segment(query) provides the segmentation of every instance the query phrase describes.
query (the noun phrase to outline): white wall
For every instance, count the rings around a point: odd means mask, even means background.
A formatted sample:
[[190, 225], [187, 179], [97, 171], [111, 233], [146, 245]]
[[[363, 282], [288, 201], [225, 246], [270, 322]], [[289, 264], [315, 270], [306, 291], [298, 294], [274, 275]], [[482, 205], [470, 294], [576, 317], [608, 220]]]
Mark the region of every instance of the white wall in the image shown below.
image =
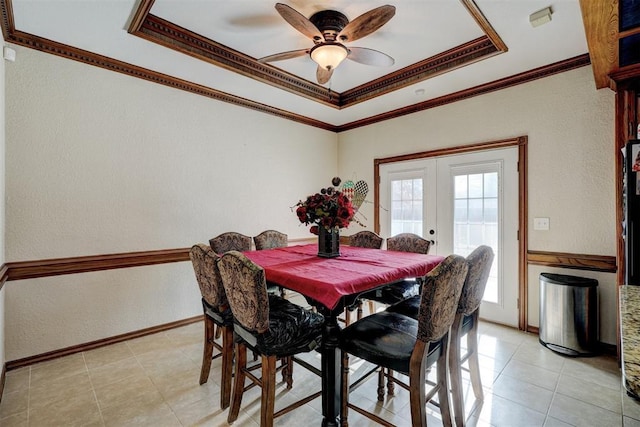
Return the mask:
[[[529, 191], [528, 195], [529, 217], [529, 250], [616, 256], [614, 164], [614, 93], [608, 89], [596, 91], [590, 67], [584, 67], [518, 86], [339, 134], [339, 173], [346, 177], [355, 176], [373, 184], [373, 159], [377, 158], [527, 135], [529, 159]], [[616, 342], [616, 323], [615, 274], [590, 273], [573, 270], [563, 273], [598, 278], [601, 301], [601, 340], [612, 344]], [[538, 326], [539, 292], [537, 268], [529, 268], [529, 325]], [[533, 217], [550, 217], [550, 231], [533, 231]], [[368, 227], [373, 228], [373, 206], [366, 203], [363, 212], [369, 220]]]
[[[17, 48], [17, 61], [6, 66], [7, 91], [6, 254], [7, 262], [186, 247], [232, 229], [252, 236], [269, 227], [288, 233], [290, 238], [309, 237], [307, 228], [301, 226], [290, 208], [300, 199], [326, 185], [337, 172], [337, 138], [336, 134], [28, 49]], [[6, 287], [6, 356], [9, 361], [201, 314], [199, 294], [189, 262], [8, 282]]]
[[[5, 65], [4, 60], [0, 60], [0, 265], [5, 264]], [[6, 362], [5, 345], [5, 286], [0, 291], [0, 371]], [[0, 40], [4, 42], [3, 38], [0, 35]]]

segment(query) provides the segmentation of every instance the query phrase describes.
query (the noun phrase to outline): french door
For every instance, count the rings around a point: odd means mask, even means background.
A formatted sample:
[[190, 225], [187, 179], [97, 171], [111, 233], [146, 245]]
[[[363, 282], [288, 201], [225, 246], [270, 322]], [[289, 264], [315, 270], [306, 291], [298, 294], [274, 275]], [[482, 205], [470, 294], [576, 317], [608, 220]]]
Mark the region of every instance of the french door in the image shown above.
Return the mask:
[[517, 170], [518, 152], [517, 147], [383, 164], [380, 169], [380, 234], [387, 237], [403, 232], [415, 233], [432, 241], [431, 253], [445, 256], [452, 253], [466, 256], [478, 246], [483, 244], [493, 247], [495, 257], [480, 312], [483, 319], [518, 327], [518, 174]]

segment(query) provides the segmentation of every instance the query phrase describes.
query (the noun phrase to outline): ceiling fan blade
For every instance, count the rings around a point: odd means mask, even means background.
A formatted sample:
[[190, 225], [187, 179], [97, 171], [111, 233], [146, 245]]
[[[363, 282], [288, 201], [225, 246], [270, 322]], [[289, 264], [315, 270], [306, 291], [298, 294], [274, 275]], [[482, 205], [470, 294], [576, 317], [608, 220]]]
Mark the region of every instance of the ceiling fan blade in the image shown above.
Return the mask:
[[378, 66], [390, 66], [394, 64], [394, 59], [390, 56], [382, 52], [373, 49], [357, 47], [350, 47], [348, 57], [346, 58], [365, 65]]
[[333, 69], [328, 70], [319, 66], [318, 65], [316, 74], [317, 82], [320, 84], [324, 84], [328, 82], [331, 78], [333, 71]]
[[269, 62], [273, 62], [285, 60], [294, 58], [306, 55], [309, 53], [309, 49], [301, 49], [297, 50], [278, 53], [267, 56], [257, 59], [258, 62], [262, 63]]
[[314, 41], [320, 41], [324, 39], [322, 34], [318, 28], [307, 18], [289, 6], [282, 3], [276, 3], [275, 7], [279, 14], [292, 26], [297, 30]]
[[341, 42], [350, 42], [364, 37], [374, 32], [388, 22], [395, 14], [396, 8], [391, 5], [384, 5], [369, 11], [359, 16], [347, 24], [338, 35], [337, 39]]

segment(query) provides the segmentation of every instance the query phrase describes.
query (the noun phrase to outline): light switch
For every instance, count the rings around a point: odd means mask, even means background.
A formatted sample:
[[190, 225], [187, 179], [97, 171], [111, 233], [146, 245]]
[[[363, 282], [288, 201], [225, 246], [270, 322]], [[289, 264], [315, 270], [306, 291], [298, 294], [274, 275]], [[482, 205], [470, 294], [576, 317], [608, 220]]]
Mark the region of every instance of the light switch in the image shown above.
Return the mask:
[[549, 230], [550, 222], [549, 218], [545, 217], [537, 217], [535, 218], [534, 219], [534, 230], [539, 230], [544, 231]]

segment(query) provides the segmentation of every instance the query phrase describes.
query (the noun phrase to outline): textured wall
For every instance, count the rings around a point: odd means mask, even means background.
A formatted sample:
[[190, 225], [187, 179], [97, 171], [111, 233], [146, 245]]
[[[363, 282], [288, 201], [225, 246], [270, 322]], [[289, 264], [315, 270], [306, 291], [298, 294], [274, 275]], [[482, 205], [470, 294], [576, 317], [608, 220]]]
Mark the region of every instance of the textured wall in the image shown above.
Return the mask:
[[[267, 228], [281, 229], [292, 238], [309, 236], [290, 209], [299, 199], [327, 184], [337, 172], [337, 135], [328, 132], [31, 50], [18, 48], [18, 61], [7, 66], [7, 261], [14, 261], [187, 247], [232, 229], [252, 236]], [[12, 282], [6, 284], [6, 317], [7, 361], [201, 314], [199, 295], [189, 263], [163, 265]]]
[[[373, 183], [373, 159], [377, 158], [527, 135], [529, 139], [529, 225], [529, 249], [534, 250], [615, 256], [614, 126], [614, 93], [609, 90], [596, 91], [589, 66], [508, 89], [343, 133], [339, 137], [339, 172], [344, 176], [354, 175]], [[614, 274], [599, 274], [602, 312], [602, 339], [608, 343], [615, 343], [616, 307]], [[538, 270], [529, 268], [529, 324], [538, 326]], [[533, 231], [533, 217], [550, 217], [550, 231]], [[373, 208], [369, 203], [363, 211], [372, 224]], [[572, 274], [581, 275], [578, 270]]]
[[[5, 62], [0, 59], [0, 139], [0, 265], [4, 264], [5, 260]], [[5, 345], [5, 296], [6, 292], [4, 286], [0, 292], [0, 366], [4, 366], [6, 360]]]

